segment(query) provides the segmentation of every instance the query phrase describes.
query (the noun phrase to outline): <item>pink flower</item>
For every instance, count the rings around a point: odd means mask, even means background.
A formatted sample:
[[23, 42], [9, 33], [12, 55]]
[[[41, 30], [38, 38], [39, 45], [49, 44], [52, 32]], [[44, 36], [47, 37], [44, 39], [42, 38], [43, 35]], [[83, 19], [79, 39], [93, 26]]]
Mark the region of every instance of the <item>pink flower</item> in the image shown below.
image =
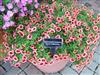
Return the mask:
[[92, 38], [94, 35], [95, 34], [92, 33], [88, 34], [88, 38]]
[[12, 59], [15, 61], [18, 61], [18, 58], [15, 56], [14, 55]]
[[87, 53], [85, 52], [81, 55], [83, 58], [87, 57]]
[[13, 56], [14, 54], [14, 50], [12, 50], [8, 52], [9, 57], [10, 56]]
[[81, 59], [81, 55], [79, 54], [77, 54], [77, 60], [80, 60]]
[[32, 29], [31, 27], [32, 32], [35, 32], [37, 29], [37, 27], [33, 27]]
[[86, 41], [87, 45], [91, 45], [93, 43], [89, 40]]
[[21, 24], [18, 26], [18, 29], [23, 29], [24, 26]]
[[58, 23], [61, 23], [62, 21], [60, 17], [56, 17], [58, 18], [56, 19]]
[[29, 33], [34, 32], [31, 30], [33, 29], [28, 27], [27, 30]]
[[4, 62], [10, 61], [10, 57], [8, 56], [4, 58]]
[[60, 35], [56, 35], [55, 37], [56, 39], [60, 39], [62, 37]]
[[12, 9], [13, 8], [13, 4], [12, 3], [8, 3], [7, 6], [8, 9]]
[[98, 31], [98, 26], [94, 25], [96, 26], [93, 26], [93, 30], [96, 31]]
[[21, 49], [17, 49], [14, 51], [18, 54], [22, 53], [22, 50]]
[[68, 11], [66, 11], [65, 14], [66, 17], [69, 17], [70, 16], [70, 12]]
[[33, 45], [31, 45], [30, 48], [33, 49], [36, 47]]
[[87, 25], [86, 30], [89, 31], [90, 29], [89, 25], [88, 27]]
[[19, 62], [18, 62], [13, 66], [16, 67], [20, 67], [21, 63]]
[[75, 58], [70, 58], [70, 62], [75, 62]]
[[61, 28], [60, 27], [56, 27], [56, 31], [59, 32], [61, 31]]
[[15, 12], [13, 12], [9, 10], [8, 12], [7, 10], [7, 15], [8, 17], [12, 17], [14, 13]]
[[32, 38], [32, 34], [29, 34], [27, 37], [28, 40], [31, 40]]
[[79, 34], [79, 38], [83, 38], [84, 36], [84, 34]]
[[40, 18], [40, 15], [37, 11], [35, 14], [36, 18]]
[[10, 19], [11, 18], [7, 15], [4, 15], [3, 17], [4, 21], [9, 21]]
[[82, 22], [81, 21], [77, 21], [77, 26], [81, 26], [82, 24]]
[[21, 37], [25, 37], [23, 36], [25, 35], [23, 31], [18, 31], [18, 33]]
[[53, 14], [54, 12], [53, 8], [51, 8], [47, 11], [49, 11], [49, 13]]

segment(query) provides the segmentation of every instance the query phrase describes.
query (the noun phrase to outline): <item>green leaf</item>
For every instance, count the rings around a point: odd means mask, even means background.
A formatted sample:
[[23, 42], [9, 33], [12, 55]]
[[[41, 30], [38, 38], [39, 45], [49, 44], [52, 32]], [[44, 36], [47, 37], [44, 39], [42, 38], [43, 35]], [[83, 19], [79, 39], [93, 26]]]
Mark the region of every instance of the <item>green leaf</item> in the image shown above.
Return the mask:
[[5, 5], [11, 1], [12, 0], [2, 0], [4, 5]]

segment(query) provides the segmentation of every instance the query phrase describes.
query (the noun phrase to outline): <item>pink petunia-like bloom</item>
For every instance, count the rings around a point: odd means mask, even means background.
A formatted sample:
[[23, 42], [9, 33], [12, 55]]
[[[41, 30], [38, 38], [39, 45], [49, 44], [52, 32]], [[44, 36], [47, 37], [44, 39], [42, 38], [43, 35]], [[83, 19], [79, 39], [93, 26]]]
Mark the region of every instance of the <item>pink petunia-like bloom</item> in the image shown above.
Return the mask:
[[94, 35], [95, 34], [91, 33], [90, 34], [89, 33], [87, 37], [90, 38], [94, 37]]
[[8, 52], [9, 57], [10, 56], [13, 56], [14, 54], [14, 50], [12, 50]]
[[28, 40], [31, 40], [32, 38], [32, 34], [29, 34], [27, 37]]
[[56, 19], [58, 23], [61, 23], [62, 21], [60, 17], [56, 17], [58, 18]]
[[21, 29], [23, 29], [24, 26], [21, 24], [16, 28]]
[[13, 56], [12, 59], [14, 61], [18, 61], [18, 60], [17, 56]]
[[87, 45], [91, 45], [93, 43], [89, 40], [86, 41]]
[[84, 34], [79, 34], [79, 38], [83, 38], [84, 36]]
[[7, 7], [9, 10], [13, 8], [13, 4], [11, 3], [9, 3], [8, 2]]
[[56, 27], [56, 31], [59, 32], [61, 31], [61, 28], [60, 27]]
[[18, 61], [15, 65], [14, 63], [14, 67], [20, 67], [21, 65], [20, 61], [19, 63]]
[[81, 55], [83, 58], [87, 57], [88, 54], [85, 52]]
[[89, 25], [88, 27], [87, 25], [86, 30], [89, 31], [90, 29]]
[[24, 35], [25, 35], [23, 31], [18, 31], [18, 35], [19, 33], [20, 37], [24, 37]]
[[81, 55], [79, 54], [77, 54], [77, 60], [80, 60], [81, 59]]
[[4, 62], [10, 61], [12, 59], [8, 56], [4, 58]]
[[7, 15], [4, 15], [3, 17], [4, 21], [9, 21], [10, 19], [11, 18]]
[[70, 58], [70, 62], [75, 62], [75, 58]]
[[8, 9], [7, 14], [8, 17], [12, 17], [14, 13], [15, 12], [9, 10]]
[[15, 53], [19, 54], [23, 52], [22, 51], [21, 49], [17, 49], [16, 48]]
[[53, 8], [51, 8], [48, 10], [50, 14], [53, 14], [54, 12]]
[[55, 37], [56, 39], [60, 39], [62, 37], [60, 35], [56, 35]]
[[37, 29], [37, 27], [33, 27], [31, 28], [32, 32], [35, 32]]
[[93, 30], [97, 32], [99, 28], [97, 28], [99, 27], [95, 25], [94, 27], [93, 25]]
[[77, 21], [77, 26], [81, 26], [82, 24], [82, 22], [81, 21]]
[[1, 12], [5, 11], [5, 7], [4, 6], [0, 6], [0, 10]]
[[70, 16], [70, 12], [68, 11], [67, 12], [66, 10], [65, 15], [67, 18]]

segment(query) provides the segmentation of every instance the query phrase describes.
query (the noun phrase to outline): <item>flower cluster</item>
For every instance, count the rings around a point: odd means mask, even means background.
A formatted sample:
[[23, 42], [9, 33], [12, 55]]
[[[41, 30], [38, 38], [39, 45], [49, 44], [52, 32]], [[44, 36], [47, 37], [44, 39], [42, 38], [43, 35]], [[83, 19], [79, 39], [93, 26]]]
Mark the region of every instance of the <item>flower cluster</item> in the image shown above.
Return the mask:
[[35, 8], [37, 9], [39, 6], [38, 0], [2, 0], [4, 1], [0, 0], [1, 1], [0, 4], [0, 17], [3, 17], [1, 18], [0, 19], [1, 21], [0, 22], [3, 21], [2, 25], [3, 27], [1, 28], [6, 29], [11, 26], [15, 26], [16, 22], [15, 24], [16, 20], [14, 18], [15, 15], [23, 17], [27, 14], [32, 15], [33, 15], [34, 11], [34, 7]]
[[[15, 31], [13, 33], [13, 43], [12, 41], [10, 45], [13, 47], [10, 47], [10, 52], [9, 50], [7, 57], [6, 56], [5, 61], [7, 60], [11, 61], [14, 65], [15, 66], [20, 66], [21, 63], [24, 63], [28, 61], [34, 64], [38, 64], [42, 65], [51, 64], [53, 63], [52, 59], [59, 60], [63, 60], [61, 59], [67, 60], [76, 64], [78, 64], [75, 66], [79, 68], [84, 67], [79, 65], [88, 65], [91, 59], [92, 61], [95, 48], [94, 50], [96, 44], [100, 37], [100, 14], [91, 13], [93, 12], [91, 10], [87, 10], [87, 8], [83, 6], [84, 7], [77, 7], [71, 6], [69, 9], [67, 5], [67, 1], [60, 3], [56, 1], [55, 1], [51, 4], [42, 4], [39, 9], [34, 12], [34, 15], [25, 17], [28, 19], [24, 20], [20, 20]], [[43, 41], [42, 40], [46, 38], [60, 38], [63, 40], [63, 44], [60, 49], [59, 47], [56, 51], [56, 53], [53, 57], [53, 59], [51, 56], [50, 49], [44, 47]]]

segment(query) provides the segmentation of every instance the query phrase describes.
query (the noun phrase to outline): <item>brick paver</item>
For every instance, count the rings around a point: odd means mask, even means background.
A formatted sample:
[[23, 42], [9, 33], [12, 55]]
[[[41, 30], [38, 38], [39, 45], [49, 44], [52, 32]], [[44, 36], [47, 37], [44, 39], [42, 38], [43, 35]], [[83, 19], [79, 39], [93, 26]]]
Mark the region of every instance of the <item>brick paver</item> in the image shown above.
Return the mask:
[[37, 69], [36, 67], [31, 64], [24, 70], [27, 74], [28, 75], [42, 75], [42, 72]]
[[90, 70], [86, 67], [82, 70], [82, 71], [80, 75], [93, 75], [94, 72]]
[[21, 69], [13, 67], [11, 67], [13, 68], [4, 74], [5, 75], [18, 75], [19, 72], [21, 72]]

